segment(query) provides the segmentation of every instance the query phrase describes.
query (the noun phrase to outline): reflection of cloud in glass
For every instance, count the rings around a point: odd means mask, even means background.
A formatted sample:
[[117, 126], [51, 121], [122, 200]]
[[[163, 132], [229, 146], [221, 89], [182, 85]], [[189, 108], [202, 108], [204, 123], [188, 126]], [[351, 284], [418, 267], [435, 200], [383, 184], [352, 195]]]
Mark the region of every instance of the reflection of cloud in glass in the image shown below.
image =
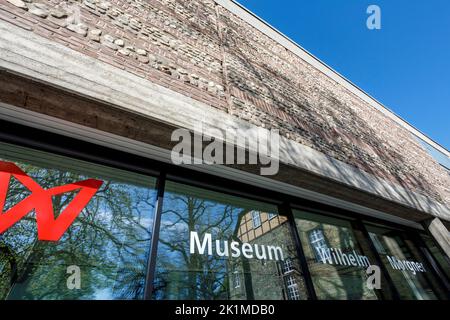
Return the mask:
[[167, 233], [171, 232], [178, 233], [188, 232], [188, 227], [186, 223], [181, 222], [175, 223], [171, 221], [165, 220], [163, 221], [161, 221], [161, 229], [160, 233]]
[[114, 299], [114, 296], [112, 294], [111, 289], [107, 288], [102, 288], [104, 289], [97, 289], [93, 294], [93, 299], [98, 300], [110, 300]]

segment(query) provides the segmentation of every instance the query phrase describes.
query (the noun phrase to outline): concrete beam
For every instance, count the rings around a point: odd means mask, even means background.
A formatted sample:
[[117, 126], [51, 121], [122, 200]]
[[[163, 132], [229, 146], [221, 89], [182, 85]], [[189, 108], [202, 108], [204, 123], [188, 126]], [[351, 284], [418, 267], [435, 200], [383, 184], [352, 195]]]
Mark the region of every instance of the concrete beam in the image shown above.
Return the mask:
[[[210, 106], [158, 85], [110, 65], [3, 21], [0, 21], [0, 69], [38, 81], [96, 101], [101, 101], [117, 108], [157, 121], [177, 127], [193, 130], [201, 120], [206, 133], [214, 137], [216, 130], [228, 133], [230, 128], [240, 132], [246, 131], [255, 133], [259, 130], [265, 130]], [[436, 217], [450, 221], [450, 208], [441, 203], [405, 188], [398, 184], [389, 182], [335, 159], [329, 157], [309, 147], [288, 139], [281, 137], [279, 162], [298, 168], [372, 194], [378, 197], [407, 206]], [[257, 146], [258, 138], [255, 134], [247, 137], [250, 146]], [[236, 144], [237, 136], [227, 135], [226, 143]]]

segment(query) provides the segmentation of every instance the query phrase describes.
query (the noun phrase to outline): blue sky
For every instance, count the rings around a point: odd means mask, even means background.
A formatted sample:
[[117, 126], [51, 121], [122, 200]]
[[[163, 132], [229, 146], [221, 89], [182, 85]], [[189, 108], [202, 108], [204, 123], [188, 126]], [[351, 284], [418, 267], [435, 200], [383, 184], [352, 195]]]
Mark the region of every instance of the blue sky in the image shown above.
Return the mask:
[[[237, 0], [244, 6], [262, 18], [371, 95], [397, 114], [444, 147], [450, 150], [450, 0], [442, 0], [304, 0]], [[366, 26], [367, 15], [366, 10], [370, 4], [377, 4], [381, 9], [381, 30], [369, 30]]]

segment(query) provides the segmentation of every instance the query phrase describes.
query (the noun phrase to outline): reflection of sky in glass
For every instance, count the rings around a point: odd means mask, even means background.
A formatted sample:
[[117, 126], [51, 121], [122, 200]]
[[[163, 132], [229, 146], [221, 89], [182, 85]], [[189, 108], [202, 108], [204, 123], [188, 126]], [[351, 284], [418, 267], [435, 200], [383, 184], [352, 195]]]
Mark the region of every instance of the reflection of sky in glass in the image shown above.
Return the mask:
[[111, 294], [111, 290], [106, 288], [102, 288], [104, 289], [98, 289], [94, 292], [93, 297], [93, 299], [98, 300], [110, 300], [114, 299], [114, 296]]
[[[249, 260], [241, 255], [239, 258], [225, 257], [219, 257], [216, 253], [216, 240], [220, 241], [222, 250], [224, 242], [240, 241], [238, 234], [242, 218], [253, 210], [277, 214], [277, 207], [259, 202], [175, 183], [169, 181], [166, 185], [161, 222], [160, 239], [158, 248], [157, 267], [154, 298], [159, 299], [230, 299], [230, 293], [234, 298], [244, 299], [247, 295], [259, 298], [282, 299], [282, 290], [284, 283], [275, 261], [262, 261], [255, 258]], [[292, 255], [288, 248], [291, 241], [289, 229], [285, 225], [281, 225], [252, 240], [252, 244], [281, 246], [287, 255]], [[201, 241], [206, 233], [212, 234], [213, 255], [201, 254], [190, 254], [190, 231], [196, 231]], [[243, 278], [241, 287], [244, 293], [231, 293], [231, 270], [238, 270]], [[255, 293], [250, 294], [244, 290], [250, 290]]]
[[[340, 263], [331, 263], [323, 262], [320, 251], [315, 250], [327, 247], [330, 249], [338, 249], [344, 254], [353, 254], [353, 250], [359, 255], [364, 255], [360, 248], [354, 235], [349, 221], [337, 217], [325, 216], [313, 213], [298, 210], [294, 210], [295, 222], [299, 233], [310, 270], [317, 297], [326, 300], [369, 300], [378, 299], [374, 290], [369, 289], [366, 285], [367, 276], [365, 268], [359, 266], [347, 265]], [[323, 240], [317, 241], [322, 238], [313, 236], [319, 229]]]
[[[423, 300], [424, 299], [431, 299], [436, 298], [432, 290], [428, 290], [426, 284], [424, 287], [424, 275], [418, 272], [414, 276], [411, 271], [407, 269], [403, 270], [398, 270], [393, 268], [387, 258], [388, 255], [402, 261], [408, 261], [423, 262], [413, 255], [408, 249], [404, 240], [400, 237], [392, 234], [394, 232], [387, 231], [385, 232], [380, 229], [378, 233], [370, 232], [371, 240], [378, 239], [374, 242], [379, 244], [376, 247], [378, 252], [381, 254], [389, 272], [393, 278], [394, 283], [397, 287], [402, 298]], [[381, 245], [382, 251], [379, 250]]]

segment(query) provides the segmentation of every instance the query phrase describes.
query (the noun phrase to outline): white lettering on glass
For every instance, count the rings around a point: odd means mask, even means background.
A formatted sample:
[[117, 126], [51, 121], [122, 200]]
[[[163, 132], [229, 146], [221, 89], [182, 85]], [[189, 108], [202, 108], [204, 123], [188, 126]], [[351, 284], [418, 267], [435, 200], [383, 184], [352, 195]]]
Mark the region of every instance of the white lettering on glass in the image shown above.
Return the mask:
[[331, 248], [321, 248], [320, 250], [321, 262], [325, 264], [333, 264], [351, 266], [364, 267], [366, 268], [371, 265], [368, 258], [366, 256], [357, 254], [355, 250], [350, 253], [343, 253], [341, 249]]
[[71, 275], [67, 278], [66, 285], [69, 290], [74, 290], [74, 289], [78, 290], [81, 289], [81, 272], [80, 267], [75, 265], [72, 265], [67, 267], [66, 273]]
[[409, 270], [414, 276], [418, 272], [426, 272], [425, 268], [422, 263], [416, 262], [414, 261], [400, 260], [395, 257], [391, 256], [387, 256], [387, 258], [391, 266], [394, 270]]
[[[249, 243], [240, 243], [236, 241], [229, 243], [227, 241], [215, 240], [215, 247], [213, 244], [212, 235], [206, 232], [200, 240], [198, 232], [192, 231], [190, 233], [190, 253], [195, 254], [197, 253], [202, 255], [206, 254], [210, 256], [215, 254], [222, 257], [231, 255], [234, 258], [240, 257], [241, 253], [245, 258], [250, 259], [255, 258], [259, 260], [265, 260], [268, 256], [268, 260], [283, 261], [284, 257], [282, 248], [278, 246], [253, 245]], [[215, 248], [215, 252], [213, 252], [213, 248]]]

